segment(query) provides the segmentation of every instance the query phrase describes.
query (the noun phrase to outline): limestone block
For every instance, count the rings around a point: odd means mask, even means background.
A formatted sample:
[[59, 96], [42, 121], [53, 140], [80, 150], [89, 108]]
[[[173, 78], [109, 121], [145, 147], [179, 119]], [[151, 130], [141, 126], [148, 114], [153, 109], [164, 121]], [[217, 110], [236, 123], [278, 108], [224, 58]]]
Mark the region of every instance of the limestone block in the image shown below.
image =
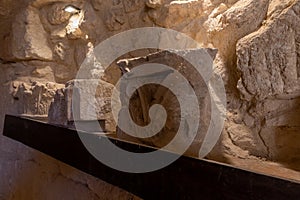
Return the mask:
[[[193, 118], [195, 110], [190, 110], [188, 114], [186, 113], [182, 117], [180, 111], [181, 109], [177, 97], [167, 88], [163, 86], [150, 84], [137, 89], [137, 90], [132, 96], [128, 96], [126, 92], [130, 85], [120, 85], [120, 98], [124, 109], [127, 105], [123, 105], [128, 99], [130, 103], [128, 108], [133, 121], [140, 126], [145, 126], [149, 124], [150, 120], [148, 112], [150, 107], [155, 104], [161, 105], [166, 109], [167, 115], [167, 119], [164, 128], [154, 136], [145, 139], [135, 138], [124, 132], [120, 128], [118, 131], [118, 137], [158, 147], [162, 147], [168, 144], [178, 131], [180, 120], [183, 119]], [[159, 83], [165, 80], [176, 70], [188, 80], [196, 95], [199, 103], [200, 113], [200, 119], [195, 123], [199, 123], [199, 128], [194, 143], [195, 144], [188, 153], [190, 155], [197, 155], [196, 149], [198, 148], [204, 138], [210, 122], [211, 113], [210, 102], [210, 97], [205, 80], [208, 77], [203, 77], [196, 71], [194, 67], [182, 58], [171, 51], [161, 51], [163, 52], [154, 53], [144, 57], [122, 60], [118, 62], [119, 66], [123, 71], [123, 73], [129, 73], [128, 78], [132, 77], [132, 81], [138, 81], [139, 77], [135, 77], [135, 75], [130, 72], [134, 68], [144, 64], [159, 63], [173, 68], [173, 71], [162, 71], [154, 74]], [[180, 53], [193, 55], [197, 51], [205, 51], [202, 49], [197, 50], [189, 50], [183, 51]], [[119, 124], [122, 124], [126, 123], [127, 119], [119, 115]], [[181, 82], [174, 82], [174, 88], [182, 88]], [[188, 95], [190, 95], [188, 91], [183, 91], [184, 98], [189, 98]], [[212, 57], [213, 59], [216, 53], [212, 53]]]
[[278, 18], [268, 20], [266, 25], [261, 27], [258, 31], [240, 40], [237, 46], [238, 66], [241, 73], [241, 79], [239, 80], [238, 87], [242, 94], [243, 98], [249, 101], [254, 98], [261, 101], [268, 97], [272, 97], [276, 95], [287, 94], [295, 92], [300, 87], [299, 82], [299, 46], [298, 46], [300, 30], [298, 25], [299, 21], [298, 15], [295, 13], [300, 13], [300, 2], [296, 1], [291, 7], [283, 11]]
[[107, 16], [106, 15], [106, 19], [105, 23], [108, 29], [108, 30], [113, 31], [117, 31], [121, 30], [123, 25], [124, 25], [125, 21], [125, 14], [123, 8], [117, 7], [111, 9], [110, 10]]
[[55, 79], [57, 83], [61, 83], [62, 84], [67, 82], [73, 79], [76, 75], [77, 71], [76, 72], [76, 67], [69, 65], [59, 64], [55, 64], [57, 65], [53, 66], [54, 70]]
[[143, 1], [139, 0], [123, 0], [123, 3], [125, 10], [127, 13], [136, 11], [141, 8], [141, 7], [144, 3]]
[[66, 126], [68, 125], [68, 121], [71, 120], [71, 115], [70, 117], [71, 111], [71, 106], [68, 102], [69, 97], [65, 89], [61, 89], [57, 91], [51, 104], [49, 108], [48, 117], [48, 122], [51, 124], [58, 125], [62, 125]]
[[202, 8], [202, 2], [200, 1], [196, 1], [192, 0], [190, 1], [178, 1], [164, 2], [162, 6], [159, 6], [159, 1], [149, 1], [145, 4], [149, 7], [155, 7], [155, 9], [150, 10], [149, 13], [150, 18], [154, 20], [154, 21], [157, 25], [169, 28], [175, 28], [183, 24], [187, 25], [188, 27], [188, 24], [193, 22], [193, 19], [198, 18], [202, 15], [201, 11], [203, 11]]
[[42, 67], [37, 66], [32, 72], [32, 76], [39, 78], [41, 78], [45, 80], [53, 81], [55, 80], [53, 70], [51, 66], [44, 66], [46, 67], [42, 66]]
[[12, 97], [14, 101], [17, 106], [18, 114], [30, 115], [47, 116], [50, 105], [52, 101], [57, 90], [63, 87], [64, 86], [59, 84], [53, 83], [44, 83], [34, 82], [30, 84], [28, 83], [20, 82], [16, 81], [12, 83]]
[[262, 157], [266, 157], [268, 154], [267, 149], [264, 145], [262, 140], [259, 137], [259, 135], [253, 134], [252, 130], [248, 127], [247, 127], [242, 124], [239, 124], [231, 123], [227, 126], [226, 130], [233, 144], [241, 148], [242, 149], [247, 150], [250, 155], [253, 155]]
[[70, 19], [71, 15], [72, 14], [63, 10], [65, 9], [62, 9], [66, 6], [65, 2], [64, 4], [54, 3], [56, 4], [51, 5], [51, 7], [48, 11], [47, 18], [48, 16], [48, 21], [53, 25], [58, 25], [66, 22]]
[[17, 15], [15, 20], [12, 25], [12, 39], [11, 50], [13, 59], [22, 60], [44, 60], [48, 61], [53, 59], [53, 54], [51, 49], [48, 44], [47, 35], [40, 20], [39, 14], [38, 10], [32, 7], [28, 7], [28, 8], [24, 10]]
[[[110, 84], [100, 80], [93, 80], [77, 79], [67, 83], [65, 88], [60, 90], [56, 92], [55, 96], [54, 101], [51, 105], [49, 111], [49, 118], [48, 116], [49, 123], [55, 124], [66, 125], [73, 121], [86, 121], [105, 120], [105, 130], [111, 132], [115, 132], [116, 128], [116, 125], [112, 115], [111, 102], [112, 91], [114, 86]], [[77, 109], [77, 112], [72, 111], [75, 105]]]

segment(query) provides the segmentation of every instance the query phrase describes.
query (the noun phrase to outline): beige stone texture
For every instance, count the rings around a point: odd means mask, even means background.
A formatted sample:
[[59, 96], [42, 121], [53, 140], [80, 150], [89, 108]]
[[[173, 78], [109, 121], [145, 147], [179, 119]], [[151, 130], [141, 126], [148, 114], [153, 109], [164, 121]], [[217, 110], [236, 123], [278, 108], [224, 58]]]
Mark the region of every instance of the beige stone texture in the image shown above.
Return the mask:
[[[300, 108], [300, 71], [299, 28], [300, 0], [135, 0], [92, 0], [88, 1], [78, 0], [24, 0], [20, 1], [0, 0], [0, 91], [1, 95], [0, 106], [0, 132], [2, 131], [5, 114], [44, 116], [48, 114], [48, 110], [55, 97], [63, 102], [63, 92], [66, 83], [76, 78], [77, 71], [87, 56], [93, 66], [92, 75], [97, 78], [101, 77], [114, 85], [121, 75], [115, 62], [106, 72], [104, 77], [101, 65], [93, 59], [92, 50], [102, 41], [120, 32], [135, 28], [156, 26], [173, 29], [186, 34], [198, 41], [201, 47], [218, 48], [218, 54], [215, 60], [215, 68], [221, 75], [226, 86], [228, 114], [222, 136], [217, 145], [208, 158], [238, 165], [238, 160], [258, 162], [273, 161], [292, 169], [300, 170], [300, 150], [299, 142], [300, 126], [299, 116]], [[89, 176], [9, 139], [0, 135], [0, 199], [96, 199], [139, 199], [122, 190]], [[129, 58], [149, 55], [157, 50], [145, 50], [130, 53], [121, 58]], [[64, 11], [68, 5], [78, 10], [72, 13]], [[190, 75], [191, 82], [197, 82], [198, 78]], [[177, 110], [172, 103], [170, 109]], [[247, 167], [243, 164], [239, 166]]]
[[[162, 148], [171, 141], [178, 132], [180, 122], [185, 124], [186, 128], [183, 129], [185, 137], [192, 137], [189, 132], [190, 123], [194, 120], [194, 116], [197, 116], [195, 109], [190, 109], [188, 113], [180, 112], [181, 110], [180, 103], [174, 93], [169, 89], [155, 85], [147, 85], [138, 89], [137, 93], [130, 97], [127, 94], [131, 81], [147, 80], [144, 76], [128, 72], [128, 78], [132, 77], [130, 81], [120, 85], [120, 97], [123, 109], [127, 106], [135, 123], [141, 126], [145, 126], [150, 123], [149, 112], [150, 107], [155, 104], [160, 104], [167, 110], [167, 117], [166, 124], [160, 132], [154, 136], [146, 139], [139, 139], [137, 140], [131, 137], [127, 133], [120, 129], [119, 128], [118, 137]], [[155, 75], [157, 78], [158, 84], [168, 80], [172, 80], [174, 70], [178, 71], [185, 79], [190, 81], [191, 86], [194, 91], [199, 104], [200, 113], [200, 118], [197, 122], [199, 126], [194, 142], [194, 143], [186, 155], [194, 156], [198, 156], [199, 149], [209, 126], [211, 115], [209, 90], [208, 92], [207, 82], [192, 65], [178, 55], [184, 55], [190, 57], [204, 55], [211, 56], [212, 61], [216, 54], [213, 50], [207, 49], [192, 49], [194, 50], [178, 51], [164, 51], [151, 54], [145, 57], [134, 58], [127, 60], [122, 60], [118, 63], [120, 68], [125, 69], [132, 70], [136, 67], [147, 64], [154, 64], [158, 63], [173, 68], [169, 71], [154, 71], [148, 75], [150, 77]], [[172, 86], [182, 92], [181, 97], [188, 102], [190, 97], [189, 96], [193, 97], [193, 93], [189, 91], [184, 91], [184, 84], [180, 82], [174, 82]], [[121, 116], [119, 116], [119, 124], [127, 123], [128, 119]], [[201, 68], [205, 68], [203, 62], [199, 67]], [[125, 104], [126, 100], [130, 102], [129, 106]], [[185, 121], [181, 122], [182, 117]], [[210, 55], [206, 52], [211, 52], [211, 55]], [[149, 65], [149, 67], [149, 73], [151, 70]]]
[[[78, 80], [71, 81], [67, 83], [65, 88], [56, 91], [55, 97], [52, 100], [52, 104], [50, 105], [48, 117], [48, 122], [52, 124], [58, 125], [62, 125], [67, 126], [75, 121], [88, 121], [105, 120], [105, 125], [104, 130], [111, 133], [115, 133], [117, 126], [115, 122], [112, 114], [111, 103], [111, 99], [112, 93], [114, 86], [108, 83], [101, 80], [93, 79], [85, 80], [87, 79], [76, 79]], [[77, 108], [78, 112], [74, 113], [72, 108], [75, 106], [79, 106]]]

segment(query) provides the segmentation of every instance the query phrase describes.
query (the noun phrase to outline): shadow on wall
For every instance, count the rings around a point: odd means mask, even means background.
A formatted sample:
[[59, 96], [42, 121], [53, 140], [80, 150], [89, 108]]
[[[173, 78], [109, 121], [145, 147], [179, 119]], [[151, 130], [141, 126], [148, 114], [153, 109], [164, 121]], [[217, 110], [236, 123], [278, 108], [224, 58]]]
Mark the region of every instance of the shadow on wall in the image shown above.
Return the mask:
[[279, 127], [275, 129], [274, 134], [275, 134], [274, 138], [276, 146], [275, 152], [276, 150], [275, 160], [287, 167], [295, 170], [300, 171], [300, 151], [299, 147], [300, 135], [300, 128], [299, 126], [297, 127]]

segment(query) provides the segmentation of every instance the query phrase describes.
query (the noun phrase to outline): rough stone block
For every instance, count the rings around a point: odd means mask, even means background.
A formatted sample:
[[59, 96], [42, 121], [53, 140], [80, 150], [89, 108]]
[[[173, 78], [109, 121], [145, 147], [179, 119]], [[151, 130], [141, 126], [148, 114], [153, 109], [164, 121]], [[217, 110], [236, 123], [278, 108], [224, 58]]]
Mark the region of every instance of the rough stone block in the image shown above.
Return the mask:
[[[142, 139], [133, 137], [119, 129], [118, 132], [118, 137], [124, 138], [129, 140], [159, 147], [162, 147], [168, 144], [174, 137], [178, 131], [179, 125], [181, 119], [193, 119], [195, 110], [192, 108], [181, 117], [181, 108], [176, 95], [172, 91], [165, 87], [160, 85], [157, 85], [168, 79], [174, 71], [176, 71], [183, 75], [186, 80], [188, 80], [195, 93], [198, 100], [200, 112], [200, 120], [194, 123], [199, 123], [199, 127], [193, 146], [187, 154], [198, 156], [197, 155], [200, 145], [203, 140], [209, 125], [211, 116], [210, 97], [207, 85], [207, 77], [203, 77], [192, 65], [179, 55], [197, 56], [199, 52], [206, 51], [205, 49], [192, 49], [194, 50], [178, 51], [165, 51], [154, 53], [144, 57], [123, 60], [118, 63], [123, 72], [127, 73], [129, 81], [128, 85], [120, 84], [120, 94], [123, 109], [126, 101], [131, 101], [128, 108], [133, 121], [140, 126], [147, 126], [150, 122], [149, 113], [149, 109], [152, 105], [157, 104], [161, 105], [166, 109], [167, 115], [167, 119], [163, 129], [154, 136]], [[131, 74], [131, 71], [138, 66], [151, 63], [154, 64], [162, 64], [171, 68], [171, 71], [157, 71], [153, 74], [148, 74], [149, 78], [154, 75], [157, 80], [157, 84], [148, 84], [138, 88], [132, 96], [128, 96], [126, 92], [129, 88], [131, 83], [134, 88], [134, 82], [140, 79], [148, 78], [140, 75]], [[187, 100], [189, 99], [189, 95], [193, 94], [183, 90], [181, 96]], [[182, 82], [176, 81], [173, 84], [175, 88], [183, 88]], [[126, 124], [128, 119], [119, 116], [119, 124]], [[213, 60], [216, 52], [208, 50]], [[199, 61], [200, 66], [204, 68], [205, 62]], [[185, 137], [190, 137], [187, 132]], [[156, 116], [159, 120], [159, 116]]]
[[[110, 84], [100, 80], [93, 80], [77, 79], [67, 83], [65, 88], [58, 91], [55, 96], [54, 101], [51, 105], [49, 112], [49, 123], [56, 124], [67, 125], [71, 125], [75, 121], [85, 123], [83, 122], [100, 121], [105, 120], [105, 130], [111, 132], [115, 132], [116, 126], [112, 115], [111, 106], [111, 101], [112, 91], [114, 86]], [[73, 109], [77, 109], [75, 113]]]

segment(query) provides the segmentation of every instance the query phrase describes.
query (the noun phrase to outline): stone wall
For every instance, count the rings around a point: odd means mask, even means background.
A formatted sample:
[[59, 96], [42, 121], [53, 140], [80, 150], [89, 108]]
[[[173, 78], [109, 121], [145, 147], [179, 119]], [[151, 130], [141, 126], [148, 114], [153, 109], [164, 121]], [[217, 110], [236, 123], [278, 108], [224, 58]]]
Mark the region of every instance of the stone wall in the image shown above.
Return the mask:
[[[300, 141], [300, 99], [299, 30], [300, 0], [190, 0], [182, 1], [160, 0], [91, 0], [87, 1], [63, 0], [23, 0], [18, 2], [11, 0], [0, 0], [0, 91], [2, 95], [0, 103], [0, 132], [3, 127], [4, 113], [46, 116], [51, 102], [57, 90], [63, 88], [66, 83], [75, 78], [77, 70], [87, 55], [91, 54], [93, 47], [108, 37], [126, 30], [139, 27], [158, 26], [172, 29], [185, 33], [195, 39], [204, 47], [218, 48], [219, 52], [214, 64], [222, 76], [226, 86], [228, 102], [228, 115], [222, 137], [218, 145], [208, 158], [219, 160], [228, 156], [247, 158], [255, 157], [280, 162], [299, 170], [300, 157], [298, 141]], [[126, 192], [79, 172], [30, 149], [1, 136], [0, 141], [0, 199], [54, 199], [59, 194], [68, 199], [136, 198]], [[120, 72], [113, 67], [105, 73], [108, 81], [120, 76]], [[75, 10], [66, 13], [65, 8], [72, 5]], [[130, 57], [139, 56], [134, 54]]]

